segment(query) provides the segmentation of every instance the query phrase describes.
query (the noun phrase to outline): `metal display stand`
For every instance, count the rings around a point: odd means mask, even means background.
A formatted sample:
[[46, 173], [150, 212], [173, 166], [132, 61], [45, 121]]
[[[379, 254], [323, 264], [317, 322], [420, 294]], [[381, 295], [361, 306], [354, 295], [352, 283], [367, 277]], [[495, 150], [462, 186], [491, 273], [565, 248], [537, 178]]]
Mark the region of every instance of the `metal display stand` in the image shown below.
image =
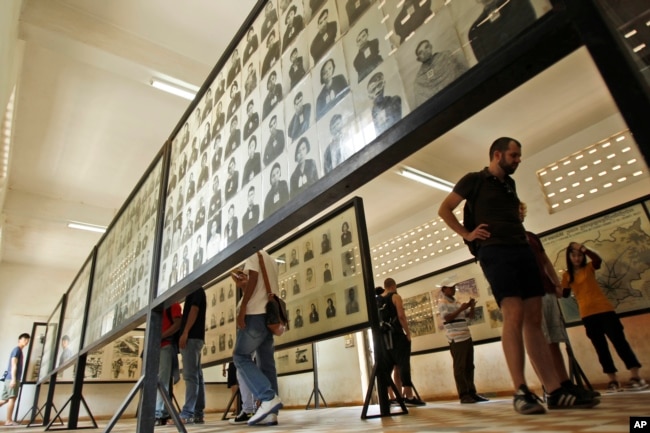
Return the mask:
[[[47, 402], [42, 405], [39, 409], [38, 404], [38, 399], [40, 392], [40, 384], [35, 384], [35, 393], [34, 402], [32, 406], [20, 420], [20, 425], [29, 415], [29, 421], [27, 427], [41, 426], [45, 425], [45, 420], [44, 409], [47, 404]], [[40, 415], [42, 420], [41, 424], [37, 424], [35, 419]], [[20, 396], [22, 393], [23, 383], [20, 387], [18, 401], [20, 401]], [[59, 417], [54, 417], [59, 419], [60, 425], [64, 425], [63, 420]], [[16, 414], [18, 409], [16, 408]]]
[[239, 387], [237, 391], [231, 397], [229, 401], [221, 419], [223, 420], [227, 420], [229, 419], [228, 415], [231, 411], [231, 409], [234, 402], [236, 406], [237, 413], [240, 413], [242, 409], [241, 394]]
[[314, 343], [312, 343], [313, 363], [313, 369], [314, 387], [308, 401], [305, 410], [309, 410], [312, 398], [314, 398], [314, 409], [320, 409], [319, 398], [322, 399], [325, 406], [327, 409], [327, 404], [319, 388], [318, 371], [317, 352], [316, 347]]
[[[93, 428], [97, 428], [97, 423], [82, 393], [87, 354], [80, 356], [76, 365], [75, 376], [72, 395], [70, 397], [61, 408], [60, 410], [56, 411], [55, 415], [51, 422], [48, 423], [45, 430], [64, 430]], [[70, 408], [67, 427], [61, 428], [52, 428], [54, 422], [57, 418], [61, 419], [60, 415], [68, 405], [70, 403]], [[79, 414], [79, 410], [82, 403], [91, 421], [91, 426], [78, 427]]]
[[[380, 360], [379, 362], [375, 362], [371, 375], [369, 386], [367, 391], [361, 416], [361, 419], [365, 419], [408, 414], [408, 410], [401, 395], [395, 384], [389, 374], [379, 373], [378, 368], [379, 364], [385, 362]], [[368, 410], [373, 394], [375, 383], [377, 381], [377, 393], [379, 400], [380, 414], [368, 415]], [[401, 409], [401, 412], [391, 412], [391, 404], [388, 395], [388, 389], [389, 385], [397, 397], [397, 401]], [[381, 364], [380, 368], [385, 371], [385, 367]]]

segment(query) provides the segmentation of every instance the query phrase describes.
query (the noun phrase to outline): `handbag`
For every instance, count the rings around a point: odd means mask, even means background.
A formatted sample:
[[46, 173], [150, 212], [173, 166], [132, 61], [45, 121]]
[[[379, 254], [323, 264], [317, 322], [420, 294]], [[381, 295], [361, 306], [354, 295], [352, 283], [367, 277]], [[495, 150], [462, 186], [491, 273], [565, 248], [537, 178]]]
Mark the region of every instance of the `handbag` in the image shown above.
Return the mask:
[[270, 285], [263, 258], [260, 252], [257, 252], [266, 290], [269, 298], [265, 308], [266, 316], [266, 324], [268, 328], [274, 335], [279, 336], [283, 335], [286, 329], [288, 323], [286, 305], [285, 301], [272, 292], [270, 288]]

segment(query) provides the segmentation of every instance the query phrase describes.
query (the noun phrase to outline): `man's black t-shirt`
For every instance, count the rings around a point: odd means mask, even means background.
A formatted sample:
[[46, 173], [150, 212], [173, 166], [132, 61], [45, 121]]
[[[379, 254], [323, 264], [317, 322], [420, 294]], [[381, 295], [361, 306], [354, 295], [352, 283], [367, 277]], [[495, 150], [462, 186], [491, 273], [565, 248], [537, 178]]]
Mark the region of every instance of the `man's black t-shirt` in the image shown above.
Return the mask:
[[516, 193], [515, 181], [507, 175], [503, 182], [493, 175], [486, 168], [480, 172], [467, 173], [454, 187], [454, 191], [462, 197], [470, 200], [477, 181], [477, 176], [481, 176], [475, 198], [473, 199], [475, 220], [476, 224], [488, 224], [487, 229], [490, 233], [490, 238], [478, 242], [479, 246], [498, 245], [520, 245], [528, 243], [525, 230], [519, 216], [519, 200]]
[[180, 329], [184, 329], [186, 323], [192, 306], [198, 307], [198, 313], [197, 318], [194, 324], [191, 328], [188, 334], [188, 339], [196, 339], [205, 340], [205, 327], [207, 303], [204, 289], [199, 289], [186, 297], [183, 309], [182, 325]]

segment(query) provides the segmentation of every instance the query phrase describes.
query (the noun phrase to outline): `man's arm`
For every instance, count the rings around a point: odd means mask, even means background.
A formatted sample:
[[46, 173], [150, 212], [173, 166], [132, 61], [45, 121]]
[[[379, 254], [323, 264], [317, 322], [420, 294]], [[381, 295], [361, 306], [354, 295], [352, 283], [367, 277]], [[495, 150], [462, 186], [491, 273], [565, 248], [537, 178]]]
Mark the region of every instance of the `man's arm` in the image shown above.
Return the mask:
[[396, 293], [396, 294], [392, 296], [392, 301], [396, 308], [397, 312], [397, 316], [400, 323], [405, 333], [408, 340], [411, 341], [411, 336], [406, 316], [404, 311], [402, 299], [400, 295]]
[[179, 348], [183, 350], [186, 346], [189, 332], [192, 327], [196, 321], [198, 317], [199, 311], [199, 307], [195, 305], [191, 305], [188, 315], [187, 321], [183, 330], [183, 332], [179, 340]]
[[161, 339], [163, 340], [171, 336], [179, 330], [181, 326], [182, 322], [182, 318], [180, 317], [176, 317], [175, 319], [174, 317], [172, 324], [167, 330], [162, 333]]
[[253, 270], [249, 270], [247, 274], [243, 272], [238, 273], [239, 278], [237, 278], [233, 275], [232, 277], [237, 287], [242, 289], [243, 293], [243, 297], [240, 305], [240, 309], [237, 316], [237, 327], [241, 329], [245, 329], [245, 323], [246, 307], [253, 293], [258, 281], [259, 273]]
[[468, 317], [473, 318], [474, 312], [475, 300], [472, 299], [468, 302], [461, 304], [459, 308], [452, 312], [447, 314], [445, 314], [443, 318], [445, 322], [449, 322], [455, 320], [461, 313], [469, 308], [470, 312], [468, 313]]
[[453, 190], [443, 201], [439, 207], [438, 214], [451, 229], [468, 241], [472, 241], [477, 239], [484, 240], [489, 238], [490, 234], [487, 228], [487, 224], [478, 224], [474, 230], [470, 232], [459, 222], [453, 212], [465, 198], [461, 196]]
[[18, 382], [19, 378], [17, 378], [18, 362], [18, 357], [12, 357], [11, 360], [11, 375], [12, 377], [10, 382], [10, 386], [13, 387]]

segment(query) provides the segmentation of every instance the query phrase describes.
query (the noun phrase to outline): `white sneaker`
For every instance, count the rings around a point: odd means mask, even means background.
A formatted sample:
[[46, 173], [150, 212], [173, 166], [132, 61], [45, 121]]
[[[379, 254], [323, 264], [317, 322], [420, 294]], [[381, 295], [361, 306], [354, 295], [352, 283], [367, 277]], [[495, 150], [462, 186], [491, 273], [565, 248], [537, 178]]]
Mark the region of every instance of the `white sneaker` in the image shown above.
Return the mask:
[[645, 389], [649, 387], [647, 383], [644, 379], [640, 378], [631, 378], [624, 388], [627, 391], [640, 391]]
[[274, 413], [269, 413], [266, 417], [259, 422], [258, 425], [274, 426], [278, 424], [277, 415]]
[[248, 420], [248, 425], [253, 425], [257, 424], [261, 421], [268, 415], [272, 412], [276, 412], [283, 407], [282, 401], [277, 394], [272, 400], [267, 401], [263, 401], [259, 407], [254, 415]]

